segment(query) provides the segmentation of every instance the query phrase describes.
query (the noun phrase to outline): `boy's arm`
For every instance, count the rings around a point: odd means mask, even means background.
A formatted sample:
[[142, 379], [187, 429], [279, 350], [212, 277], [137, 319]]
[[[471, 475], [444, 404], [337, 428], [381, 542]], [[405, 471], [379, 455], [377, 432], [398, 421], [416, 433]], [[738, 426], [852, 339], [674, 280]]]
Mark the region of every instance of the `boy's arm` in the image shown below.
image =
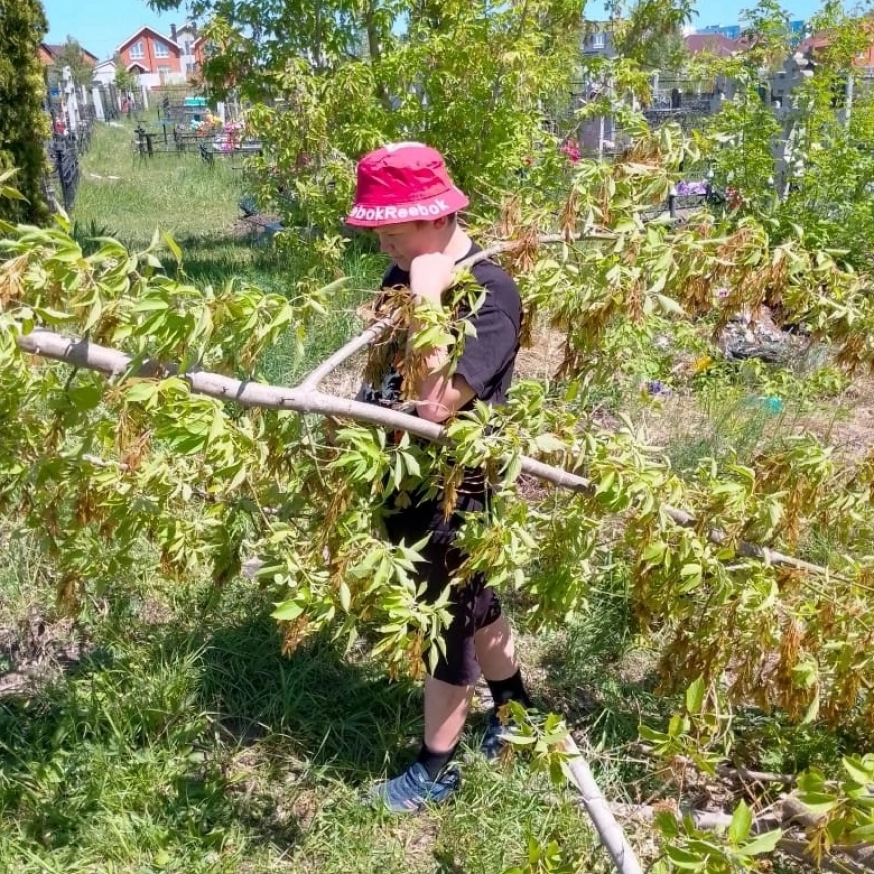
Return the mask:
[[[419, 417], [435, 423], [441, 423], [456, 413], [474, 398], [475, 392], [464, 377], [459, 375], [449, 376], [446, 369], [449, 362], [449, 354], [445, 345], [431, 348], [425, 357], [429, 374], [419, 383], [417, 409]], [[439, 306], [442, 293], [451, 286], [454, 280], [455, 261], [440, 252], [417, 257], [412, 263], [410, 273], [410, 290], [419, 300], [429, 300]], [[417, 325], [411, 325], [411, 333], [415, 333]]]

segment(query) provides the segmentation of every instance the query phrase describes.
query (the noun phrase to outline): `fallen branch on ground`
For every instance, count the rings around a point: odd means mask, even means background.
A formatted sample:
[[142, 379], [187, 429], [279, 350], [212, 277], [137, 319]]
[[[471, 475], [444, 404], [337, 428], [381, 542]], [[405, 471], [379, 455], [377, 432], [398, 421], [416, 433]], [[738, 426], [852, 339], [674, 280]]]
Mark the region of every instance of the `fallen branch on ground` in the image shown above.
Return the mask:
[[[870, 844], [860, 844], [848, 846], [832, 846], [830, 853], [818, 858], [811, 850], [808, 842], [798, 837], [786, 836], [785, 831], [794, 827], [813, 827], [821, 818], [812, 813], [795, 797], [788, 795], [782, 797], [765, 812], [753, 818], [750, 830], [750, 835], [758, 835], [777, 829], [784, 829], [784, 836], [777, 842], [776, 849], [806, 864], [839, 874], [870, 874], [874, 869], [874, 847]], [[732, 824], [732, 814], [717, 810], [688, 809], [671, 811], [678, 819], [687, 817], [695, 828], [704, 831], [726, 832]], [[653, 822], [658, 814], [671, 809], [666, 806], [617, 804], [613, 807], [616, 815], [623, 819], [648, 824]]]

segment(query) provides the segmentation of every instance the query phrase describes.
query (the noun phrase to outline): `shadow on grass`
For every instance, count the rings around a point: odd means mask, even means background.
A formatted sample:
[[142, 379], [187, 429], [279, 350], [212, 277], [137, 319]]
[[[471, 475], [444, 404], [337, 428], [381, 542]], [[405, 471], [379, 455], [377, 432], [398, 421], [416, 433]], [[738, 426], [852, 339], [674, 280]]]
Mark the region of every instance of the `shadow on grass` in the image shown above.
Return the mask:
[[281, 655], [281, 637], [275, 621], [265, 615], [240, 624], [217, 629], [206, 642], [202, 658], [203, 670], [200, 691], [200, 704], [217, 718], [229, 732], [241, 735], [281, 736], [292, 752], [333, 775], [349, 781], [369, 780], [386, 765], [387, 752], [404, 746], [404, 741], [419, 730], [420, 690], [409, 681], [389, 682], [377, 666], [349, 661], [335, 644], [325, 638], [316, 638], [287, 656]]
[[169, 848], [182, 857], [198, 858], [227, 844], [291, 852], [303, 837], [307, 813], [300, 804], [312, 806], [327, 778], [351, 786], [371, 781], [385, 770], [388, 756], [420, 731], [419, 694], [410, 682], [389, 683], [376, 668], [349, 662], [332, 642], [319, 638], [283, 658], [276, 624], [265, 612], [204, 630], [169, 625], [116, 629], [53, 684], [28, 697], [0, 698], [0, 826], [30, 852], [53, 855], [103, 853], [108, 834], [118, 837], [118, 861], [125, 864], [137, 854]]

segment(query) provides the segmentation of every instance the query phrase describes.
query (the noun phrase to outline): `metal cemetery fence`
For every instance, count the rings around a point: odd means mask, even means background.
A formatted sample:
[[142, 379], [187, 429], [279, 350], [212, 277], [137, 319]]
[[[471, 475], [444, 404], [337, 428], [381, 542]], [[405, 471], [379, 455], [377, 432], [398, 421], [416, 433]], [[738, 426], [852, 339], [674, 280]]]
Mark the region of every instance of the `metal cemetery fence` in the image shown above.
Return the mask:
[[61, 207], [68, 212], [73, 208], [78, 190], [80, 175], [79, 157], [89, 149], [93, 122], [89, 119], [80, 125], [77, 131], [64, 134], [57, 134], [46, 145], [46, 153], [49, 169], [45, 178], [46, 199], [53, 208]]

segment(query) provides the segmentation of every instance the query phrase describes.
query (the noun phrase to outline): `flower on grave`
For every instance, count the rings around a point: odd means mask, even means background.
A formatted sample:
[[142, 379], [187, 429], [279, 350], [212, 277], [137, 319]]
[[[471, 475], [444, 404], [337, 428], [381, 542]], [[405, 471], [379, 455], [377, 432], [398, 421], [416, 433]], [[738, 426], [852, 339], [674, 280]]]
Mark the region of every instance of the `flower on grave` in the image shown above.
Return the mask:
[[676, 194], [679, 196], [702, 196], [708, 194], [708, 183], [701, 181], [695, 181], [691, 182], [681, 181], [676, 186]]
[[734, 188], [728, 187], [726, 190], [726, 194], [728, 205], [731, 209], [738, 209], [746, 203], [746, 199], [741, 192]]
[[559, 151], [566, 156], [571, 163], [578, 163], [580, 159], [581, 155], [578, 143], [575, 139], [572, 138], [563, 143]]

